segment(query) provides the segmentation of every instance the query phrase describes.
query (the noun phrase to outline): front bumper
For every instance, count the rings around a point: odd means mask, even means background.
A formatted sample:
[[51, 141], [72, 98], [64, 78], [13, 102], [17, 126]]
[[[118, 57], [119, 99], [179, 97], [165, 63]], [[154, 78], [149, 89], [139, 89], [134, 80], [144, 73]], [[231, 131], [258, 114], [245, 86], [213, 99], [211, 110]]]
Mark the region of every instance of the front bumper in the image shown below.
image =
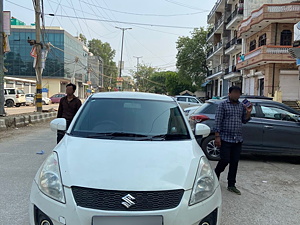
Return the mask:
[[191, 190], [185, 191], [179, 206], [173, 209], [156, 211], [137, 211], [133, 212], [121, 211], [107, 211], [97, 210], [79, 207], [77, 206], [70, 188], [64, 187], [65, 192], [66, 204], [60, 203], [46, 196], [40, 191], [35, 182], [33, 182], [30, 199], [30, 207], [29, 211], [30, 217], [30, 225], [36, 225], [34, 216], [35, 214], [35, 207], [37, 208], [47, 215], [52, 221], [53, 225], [60, 225], [64, 224], [69, 225], [91, 225], [93, 216], [149, 216], [158, 215], [163, 216], [163, 225], [197, 225], [206, 217], [217, 210], [217, 221], [216, 225], [221, 225], [221, 191], [219, 186], [211, 197], [202, 202], [192, 206], [188, 206], [191, 193]]

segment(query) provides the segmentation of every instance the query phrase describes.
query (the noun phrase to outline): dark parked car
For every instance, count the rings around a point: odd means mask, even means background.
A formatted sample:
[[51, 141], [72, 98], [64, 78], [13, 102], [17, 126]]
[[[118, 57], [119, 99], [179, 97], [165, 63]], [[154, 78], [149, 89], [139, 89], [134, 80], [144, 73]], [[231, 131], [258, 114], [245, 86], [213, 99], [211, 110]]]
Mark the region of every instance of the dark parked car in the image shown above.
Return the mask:
[[[254, 106], [251, 114], [252, 120], [248, 123], [243, 125], [243, 135], [244, 139], [243, 148], [243, 153], [277, 154], [288, 155], [295, 155], [300, 156], [300, 112], [289, 107], [284, 104], [270, 100], [260, 99], [250, 99]], [[209, 126], [212, 131], [210, 135], [203, 139], [198, 138], [198, 142], [209, 159], [214, 160], [219, 160], [219, 149], [215, 146], [214, 141], [215, 138], [213, 129], [215, 122], [215, 115], [218, 104], [225, 100], [208, 100], [205, 104], [195, 111], [189, 118], [191, 128], [194, 129], [196, 123], [203, 123]]]

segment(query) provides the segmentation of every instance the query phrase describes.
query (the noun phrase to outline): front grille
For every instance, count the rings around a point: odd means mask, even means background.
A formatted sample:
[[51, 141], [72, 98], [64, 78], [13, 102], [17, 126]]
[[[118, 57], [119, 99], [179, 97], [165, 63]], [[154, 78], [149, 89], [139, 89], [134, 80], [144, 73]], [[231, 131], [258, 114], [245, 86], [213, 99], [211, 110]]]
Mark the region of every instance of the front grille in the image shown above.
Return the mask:
[[[162, 210], [176, 208], [179, 204], [183, 196], [184, 190], [158, 191], [154, 191], [150, 192], [146, 191], [137, 192], [131, 191], [118, 191], [95, 189], [72, 186], [73, 195], [77, 205], [81, 207], [95, 209], [99, 210], [120, 211], [145, 211]], [[122, 198], [129, 194], [136, 199], [132, 201], [136, 204], [128, 208], [122, 205]]]

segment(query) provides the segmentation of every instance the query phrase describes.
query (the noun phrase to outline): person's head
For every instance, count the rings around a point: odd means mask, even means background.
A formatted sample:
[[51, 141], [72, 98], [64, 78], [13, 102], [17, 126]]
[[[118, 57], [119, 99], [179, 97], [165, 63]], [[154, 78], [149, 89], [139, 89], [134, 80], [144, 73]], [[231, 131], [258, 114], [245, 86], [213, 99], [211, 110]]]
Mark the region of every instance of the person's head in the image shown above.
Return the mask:
[[236, 86], [233, 86], [229, 88], [229, 95], [228, 93], [230, 100], [237, 102], [240, 97], [242, 93], [242, 91], [240, 87]]
[[76, 89], [76, 85], [71, 83], [70, 83], [66, 85], [66, 94], [69, 96], [73, 95]]

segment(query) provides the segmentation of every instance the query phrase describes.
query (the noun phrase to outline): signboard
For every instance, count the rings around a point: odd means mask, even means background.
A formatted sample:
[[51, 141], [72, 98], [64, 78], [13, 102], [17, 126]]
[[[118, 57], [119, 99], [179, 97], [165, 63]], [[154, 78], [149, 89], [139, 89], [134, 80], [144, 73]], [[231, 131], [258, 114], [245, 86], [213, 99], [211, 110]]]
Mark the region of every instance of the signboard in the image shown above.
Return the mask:
[[48, 92], [48, 88], [42, 88], [42, 92]]
[[11, 22], [10, 20], [11, 16], [11, 12], [9, 11], [3, 11], [3, 31], [8, 35], [12, 34], [11, 33]]

